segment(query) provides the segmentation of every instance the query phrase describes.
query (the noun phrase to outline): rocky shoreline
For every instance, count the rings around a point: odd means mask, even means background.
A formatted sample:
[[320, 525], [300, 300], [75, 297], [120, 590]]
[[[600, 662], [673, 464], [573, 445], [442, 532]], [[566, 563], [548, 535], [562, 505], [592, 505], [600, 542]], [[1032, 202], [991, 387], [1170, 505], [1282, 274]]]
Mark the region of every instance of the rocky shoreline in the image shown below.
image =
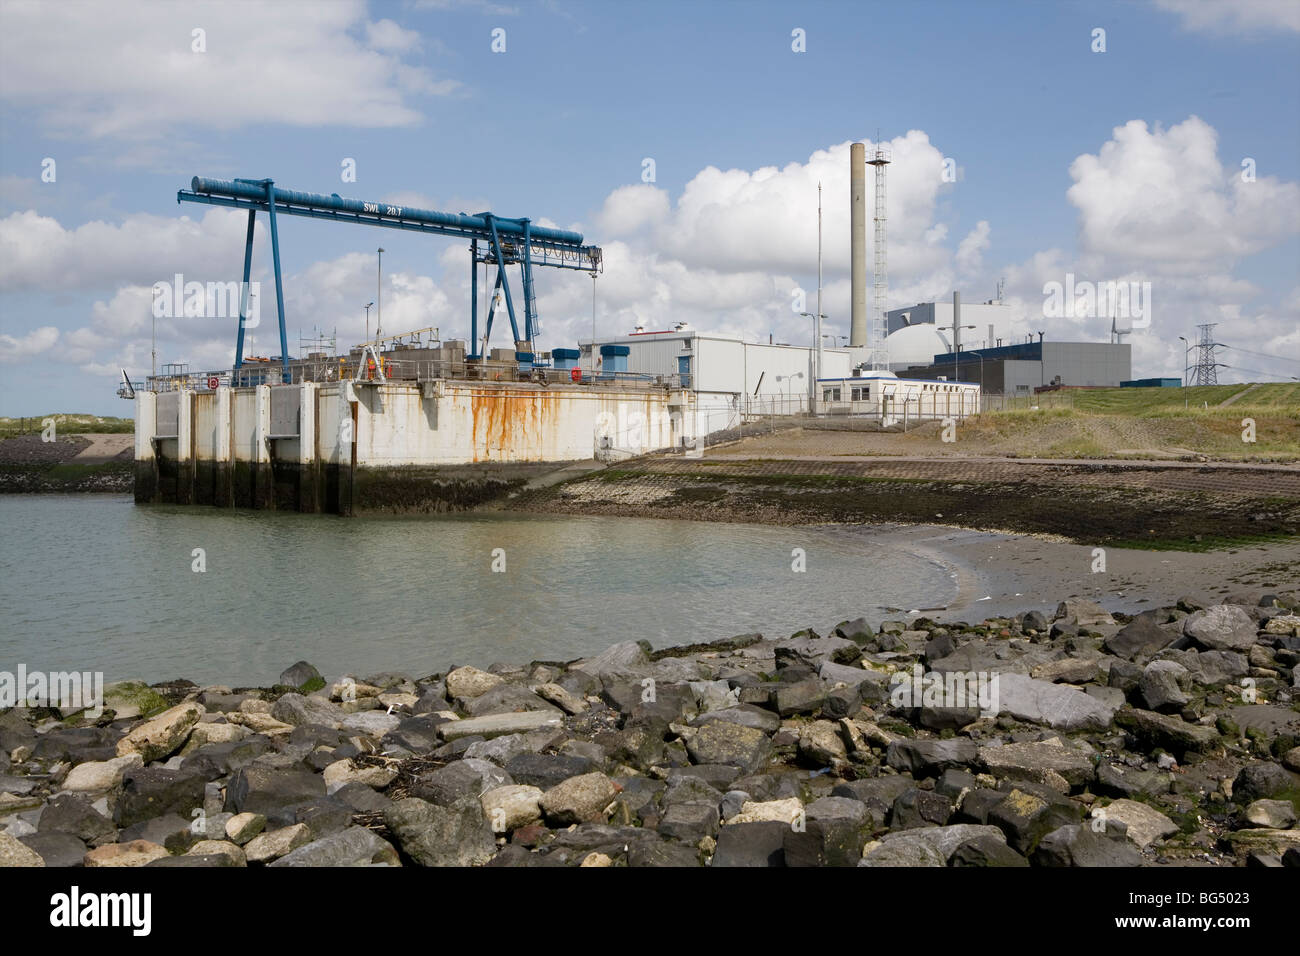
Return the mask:
[[778, 640], [755, 634], [655, 651], [643, 642], [616, 644], [590, 660], [479, 668], [464, 663], [421, 679], [402, 674], [346, 675], [327, 680], [302, 661], [267, 688], [200, 687], [185, 681], [109, 686], [99, 716], [34, 706], [0, 712], [0, 865], [11, 866], [948, 866], [1298, 866], [1300, 860], [1300, 589], [1239, 593], [1208, 607], [1188, 598], [1129, 617], [1074, 598], [1061, 603], [1052, 619], [1037, 611], [973, 623], [845, 621], [824, 637], [808, 630]]

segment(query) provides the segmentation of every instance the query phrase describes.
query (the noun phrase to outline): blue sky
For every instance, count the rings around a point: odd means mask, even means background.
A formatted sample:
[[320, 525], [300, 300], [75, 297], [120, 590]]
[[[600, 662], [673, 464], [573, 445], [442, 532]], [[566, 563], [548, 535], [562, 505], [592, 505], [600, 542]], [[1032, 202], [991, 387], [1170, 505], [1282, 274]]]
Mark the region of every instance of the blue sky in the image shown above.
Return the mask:
[[[987, 300], [1005, 276], [1012, 317], [1007, 336], [1046, 325], [1056, 338], [1105, 340], [1110, 320], [1044, 320], [1042, 284], [1066, 277], [1152, 282], [1152, 326], [1133, 331], [1135, 375], [1180, 374], [1183, 336], [1200, 321], [1219, 321], [1218, 339], [1270, 356], [1235, 354], [1224, 380], [1300, 377], [1300, 2], [1265, 0], [1098, 3], [994, 2], [675, 4], [327, 0], [309, 9], [286, 4], [0, 4], [0, 416], [61, 410], [129, 414], [113, 393], [118, 367], [148, 373], [150, 287], [179, 271], [200, 281], [239, 278], [243, 227], [238, 214], [174, 201], [192, 176], [274, 178], [282, 187], [470, 212], [486, 210], [574, 227], [606, 249], [606, 272], [597, 283], [598, 326], [607, 335], [686, 319], [702, 328], [803, 342], [808, 330], [790, 309], [790, 289], [816, 287], [816, 181], [825, 185], [826, 307], [832, 329], [847, 332], [847, 143], [876, 137], [890, 142], [890, 307], [952, 294]], [[360, 340], [364, 305], [375, 297], [374, 249], [385, 246], [385, 329], [438, 325], [446, 338], [468, 336], [467, 257], [457, 241], [286, 218], [280, 225], [290, 343], [315, 323]], [[545, 349], [590, 333], [591, 286], [587, 277], [546, 270], [537, 276]], [[230, 364], [233, 320], [159, 320], [159, 359], [212, 369]], [[266, 236], [259, 231], [254, 270], [271, 302]], [[277, 353], [265, 309], [257, 350]], [[357, 182], [340, 181], [343, 159], [356, 159]], [[941, 181], [941, 160], [953, 158], [958, 181]], [[55, 159], [56, 181], [41, 182], [44, 159]], [[505, 30], [505, 52], [492, 52], [493, 29]], [[1254, 160], [1255, 181], [1241, 181], [1241, 161]], [[792, 51], [792, 30], [805, 31], [806, 51]], [[1105, 29], [1105, 52], [1093, 52], [1093, 29]], [[655, 182], [642, 182], [643, 159], [654, 159]], [[205, 50], [193, 50], [193, 29], [204, 29]]]

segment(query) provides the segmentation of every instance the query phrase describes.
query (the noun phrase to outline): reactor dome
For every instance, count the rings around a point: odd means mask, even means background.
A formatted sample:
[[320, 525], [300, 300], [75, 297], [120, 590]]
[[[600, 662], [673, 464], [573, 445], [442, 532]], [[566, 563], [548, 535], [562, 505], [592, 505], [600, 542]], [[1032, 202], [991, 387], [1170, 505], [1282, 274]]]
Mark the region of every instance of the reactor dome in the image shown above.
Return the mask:
[[934, 325], [929, 323], [920, 323], [896, 330], [886, 338], [889, 355], [889, 365], [896, 368], [906, 368], [912, 366], [930, 365], [936, 355], [950, 351], [950, 338]]

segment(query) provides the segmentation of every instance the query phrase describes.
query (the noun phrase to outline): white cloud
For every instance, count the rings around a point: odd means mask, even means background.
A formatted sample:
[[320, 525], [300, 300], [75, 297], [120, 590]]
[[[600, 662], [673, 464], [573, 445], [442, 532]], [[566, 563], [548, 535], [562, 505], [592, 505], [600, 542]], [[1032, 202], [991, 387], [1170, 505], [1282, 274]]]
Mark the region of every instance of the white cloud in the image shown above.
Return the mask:
[[1300, 4], [1293, 0], [1156, 0], [1156, 7], [1179, 15], [1186, 29], [1218, 34], [1224, 30], [1241, 33], [1273, 31], [1278, 30], [1300, 32]]
[[[363, 0], [336, 0], [322, 4], [287, 0], [259, 6], [213, 2], [178, 4], [135, 1], [109, 4], [55, 3], [6, 3], [0, 41], [0, 94], [10, 106], [38, 111], [41, 121], [55, 132], [141, 141], [175, 138], [185, 126], [226, 129], [261, 123], [387, 127], [415, 125], [423, 116], [407, 97], [450, 94], [458, 86], [400, 58], [417, 46], [418, 36], [388, 20], [368, 24]], [[195, 29], [205, 30], [206, 53], [192, 50]]]
[[419, 32], [404, 29], [390, 19], [383, 19], [376, 22], [366, 23], [367, 44], [373, 49], [385, 52], [404, 53], [412, 52], [421, 46]]
[[158, 281], [169, 281], [175, 272], [189, 273], [195, 281], [223, 281], [241, 275], [243, 243], [247, 226], [247, 215], [236, 210], [208, 209], [200, 220], [136, 214], [117, 225], [96, 220], [68, 230], [55, 219], [33, 211], [15, 212], [0, 220], [0, 286], [7, 291], [37, 290], [58, 291], [127, 284], [151, 285]]
[[51, 326], [45, 326], [36, 329], [20, 337], [0, 333], [0, 363], [13, 363], [23, 361], [46, 352], [53, 347], [59, 338], [59, 330]]
[[1241, 168], [1225, 169], [1217, 157], [1217, 134], [1206, 122], [1194, 116], [1166, 130], [1135, 119], [1116, 129], [1097, 155], [1081, 154], [1069, 167], [1074, 183], [1066, 194], [1080, 212], [1082, 251], [1107, 259], [1158, 264], [1161, 272], [1195, 274], [1227, 264], [1272, 245], [1300, 230], [1300, 187], [1266, 175], [1245, 183]]
[[991, 230], [988, 220], [980, 220], [976, 226], [960, 243], [957, 251], [956, 260], [958, 268], [964, 273], [974, 273], [980, 269], [983, 254], [991, 245], [989, 238]]

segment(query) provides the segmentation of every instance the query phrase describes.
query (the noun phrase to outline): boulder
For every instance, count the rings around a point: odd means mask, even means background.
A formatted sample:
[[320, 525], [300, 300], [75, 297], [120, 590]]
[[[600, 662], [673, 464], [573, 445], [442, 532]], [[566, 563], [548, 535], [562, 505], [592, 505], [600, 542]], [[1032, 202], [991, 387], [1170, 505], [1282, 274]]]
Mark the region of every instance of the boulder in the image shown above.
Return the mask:
[[1252, 617], [1241, 607], [1234, 605], [1217, 605], [1193, 613], [1184, 620], [1183, 633], [1200, 647], [1206, 650], [1232, 651], [1241, 652], [1247, 650], [1257, 642], [1257, 627]]
[[1147, 804], [1127, 799], [1118, 799], [1103, 807], [1096, 808], [1092, 815], [1094, 819], [1101, 819], [1107, 826], [1112, 821], [1119, 821], [1127, 827], [1127, 837], [1140, 848], [1144, 848], [1153, 843], [1178, 832], [1178, 826], [1170, 818]]
[[286, 686], [301, 690], [306, 686], [318, 682], [323, 686], [323, 679], [317, 669], [306, 661], [298, 661], [281, 673], [277, 682], [279, 685]]
[[198, 774], [183, 770], [168, 770], [157, 766], [128, 769], [124, 774], [121, 792], [114, 808], [114, 821], [120, 829], [169, 813], [173, 813], [188, 821], [193, 810], [204, 806], [206, 780]]
[[198, 703], [188, 702], [169, 709], [132, 729], [129, 733], [118, 741], [116, 747], [118, 758], [137, 753], [144, 763], [160, 760], [179, 750], [192, 729], [206, 711]]
[[500, 676], [469, 666], [455, 668], [446, 675], [446, 691], [452, 698], [470, 699], [478, 697], [504, 682]]
[[107, 761], [89, 761], [73, 768], [63, 782], [62, 789], [66, 791], [93, 792], [109, 790], [121, 783], [124, 774], [127, 770], [143, 766], [144, 761], [140, 753], [132, 753]]
[[160, 845], [143, 840], [135, 840], [124, 843], [108, 844], [88, 851], [84, 858], [84, 866], [88, 868], [97, 867], [139, 867], [144, 866], [155, 860], [169, 856], [167, 849]]
[[305, 770], [272, 768], [258, 765], [250, 765], [235, 771], [227, 788], [224, 810], [233, 813], [253, 812], [268, 815], [280, 808], [306, 802], [325, 796], [326, 786], [322, 776]]
[[418, 865], [435, 867], [480, 865], [487, 862], [496, 851], [495, 838], [478, 801], [463, 801], [451, 807], [438, 806], [416, 798], [406, 798], [395, 803], [384, 814], [385, 823], [405, 855]]
[[603, 773], [589, 773], [571, 778], [545, 791], [540, 801], [540, 807], [549, 823], [556, 826], [568, 826], [576, 823], [600, 821], [605, 820], [605, 810], [612, 803], [617, 792], [615, 784]]
[[1108, 729], [1116, 709], [1104, 701], [1069, 686], [1036, 680], [1021, 674], [1003, 673], [999, 675], [996, 696], [999, 714], [1008, 714], [1020, 720], [1043, 724], [1062, 731], [1097, 730]]
[[543, 791], [537, 787], [519, 784], [512, 784], [493, 788], [484, 792], [480, 797], [483, 813], [494, 833], [509, 832], [539, 821], [542, 815], [540, 805]]
[[368, 829], [355, 826], [341, 832], [298, 848], [271, 863], [270, 867], [361, 867], [379, 864], [386, 865], [399, 865], [399, 859], [393, 847]]
[[45, 862], [41, 855], [16, 838], [0, 830], [0, 868], [19, 867], [45, 867]]
[[713, 721], [702, 726], [687, 742], [686, 747], [692, 761], [698, 764], [725, 764], [738, 767], [745, 773], [754, 773], [764, 767], [772, 753], [772, 741], [761, 731], [726, 721]]
[[1071, 788], [1080, 787], [1094, 779], [1095, 772], [1093, 760], [1086, 754], [1064, 747], [1057, 737], [1048, 741], [1015, 743], [979, 748], [979, 763], [996, 777], [1018, 780], [1030, 780], [1059, 789], [1055, 782], [1062, 781]]

